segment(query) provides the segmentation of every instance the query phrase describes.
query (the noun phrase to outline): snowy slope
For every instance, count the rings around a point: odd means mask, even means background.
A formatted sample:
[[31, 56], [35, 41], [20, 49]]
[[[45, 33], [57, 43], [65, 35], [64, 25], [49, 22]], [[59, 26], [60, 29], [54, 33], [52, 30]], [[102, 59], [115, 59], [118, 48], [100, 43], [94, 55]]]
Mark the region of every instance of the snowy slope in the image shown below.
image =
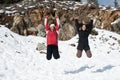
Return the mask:
[[[89, 41], [91, 49], [93, 56], [91, 59], [87, 58], [85, 53], [83, 50], [83, 55], [80, 59], [76, 57], [76, 50], [77, 44], [78, 38], [77, 34], [73, 39], [66, 41], [59, 41], [59, 49], [61, 57], [58, 61], [53, 59], [49, 61], [46, 60], [46, 56], [45, 54], [41, 54], [37, 51], [35, 50], [38, 42], [41, 43], [45, 43], [47, 39], [40, 37], [31, 36], [25, 37], [21, 36], [12, 32], [8, 29], [3, 26], [1, 27], [0, 28], [0, 80], [120, 80], [120, 76], [118, 76], [120, 73], [120, 49], [120, 45], [117, 40], [120, 40], [120, 35], [108, 31], [96, 29], [99, 33], [100, 34], [96, 36], [90, 35], [89, 37]], [[74, 44], [76, 45], [75, 47], [71, 46], [70, 45], [70, 44]]]

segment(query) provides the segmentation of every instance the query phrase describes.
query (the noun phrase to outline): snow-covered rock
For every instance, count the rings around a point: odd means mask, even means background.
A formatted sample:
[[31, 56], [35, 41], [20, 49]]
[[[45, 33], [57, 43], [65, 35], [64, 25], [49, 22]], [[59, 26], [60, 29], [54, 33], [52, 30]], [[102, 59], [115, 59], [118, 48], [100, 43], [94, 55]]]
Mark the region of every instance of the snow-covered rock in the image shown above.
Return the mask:
[[[101, 8], [96, 10], [96, 7], [89, 4], [85, 2], [83, 3], [72, 1], [57, 1], [47, 0], [43, 1], [35, 0], [23, 0], [23, 2], [17, 3], [7, 7], [1, 7], [0, 10], [0, 23], [6, 25], [4, 24], [8, 24], [10, 27], [14, 27], [15, 23], [19, 21], [14, 20], [16, 16], [16, 13], [19, 13], [19, 17], [23, 17], [22, 21], [20, 21], [17, 25], [22, 27], [25, 25], [27, 27], [27, 29], [30, 27], [37, 27], [41, 24], [43, 25], [44, 20], [43, 22], [45, 16], [47, 15], [49, 18], [49, 20], [54, 20], [55, 18], [55, 16], [59, 16], [60, 20], [60, 24], [64, 27], [65, 24], [70, 24], [73, 28], [74, 26], [74, 30], [76, 30], [75, 28], [74, 21], [74, 17], [79, 16], [79, 21], [82, 21], [84, 18], [89, 16], [90, 14], [92, 16], [95, 22], [94, 26], [97, 27], [106, 29], [110, 28], [111, 22], [113, 22], [118, 19], [120, 15], [120, 11], [118, 9], [112, 8], [111, 7], [107, 8], [102, 6]], [[13, 30], [15, 32], [22, 33], [23, 35], [23, 31], [21, 32], [17, 29]], [[71, 36], [67, 35], [67, 38], [68, 36], [70, 40], [71, 38]], [[21, 24], [21, 22], [24, 22], [24, 24], [24, 25], [22, 25]], [[118, 33], [120, 31], [119, 29]], [[25, 20], [25, 22], [23, 21]], [[25, 33], [24, 35], [26, 35]]]

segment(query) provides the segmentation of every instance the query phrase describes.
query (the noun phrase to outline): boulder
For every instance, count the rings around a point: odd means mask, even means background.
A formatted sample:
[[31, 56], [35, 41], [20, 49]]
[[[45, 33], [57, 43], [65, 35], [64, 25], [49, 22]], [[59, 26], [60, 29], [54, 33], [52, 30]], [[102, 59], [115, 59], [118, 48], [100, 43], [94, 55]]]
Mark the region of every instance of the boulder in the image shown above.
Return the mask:
[[44, 25], [40, 24], [39, 24], [37, 28], [38, 32], [37, 35], [40, 36], [45, 37], [46, 36], [45, 27]]
[[59, 39], [62, 40], [68, 40], [72, 38], [72, 37], [76, 35], [76, 30], [75, 29], [71, 24], [67, 23], [62, 26], [64, 27], [61, 27], [59, 34]]
[[36, 50], [41, 51], [42, 50], [46, 50], [46, 47], [44, 43], [38, 43], [37, 48], [36, 46]]
[[28, 28], [26, 33], [28, 34], [26, 35], [32, 35], [36, 36], [38, 32], [37, 28], [33, 27], [29, 27], [31, 28]]
[[112, 31], [116, 32], [120, 34], [120, 18], [119, 18], [112, 23], [111, 24], [111, 25], [109, 29]]
[[17, 33], [21, 35], [26, 35], [26, 32], [25, 32], [27, 28], [27, 25], [25, 24], [24, 17], [20, 15], [15, 15], [13, 20], [13, 24], [10, 30]]

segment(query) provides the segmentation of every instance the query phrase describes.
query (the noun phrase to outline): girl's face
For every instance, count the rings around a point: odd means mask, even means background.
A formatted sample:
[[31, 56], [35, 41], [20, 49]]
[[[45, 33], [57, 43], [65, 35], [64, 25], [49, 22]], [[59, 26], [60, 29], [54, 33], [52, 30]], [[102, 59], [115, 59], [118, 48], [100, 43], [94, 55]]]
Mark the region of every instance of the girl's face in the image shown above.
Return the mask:
[[51, 26], [50, 29], [53, 30], [54, 28], [54, 26]]
[[86, 25], [83, 25], [82, 28], [83, 31], [87, 30], [86, 29]]

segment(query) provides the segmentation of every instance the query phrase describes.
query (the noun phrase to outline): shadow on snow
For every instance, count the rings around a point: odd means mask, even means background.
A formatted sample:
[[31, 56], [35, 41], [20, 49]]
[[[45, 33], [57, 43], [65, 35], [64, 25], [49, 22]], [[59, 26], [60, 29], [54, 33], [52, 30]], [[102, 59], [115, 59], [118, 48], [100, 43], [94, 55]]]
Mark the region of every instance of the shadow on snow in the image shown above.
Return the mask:
[[[80, 69], [69, 71], [64, 71], [65, 74], [74, 74], [85, 71], [86, 69], [90, 69], [94, 67], [95, 66], [91, 66], [85, 65], [85, 66], [78, 68]], [[105, 66], [101, 69], [97, 69], [94, 71], [90, 71], [93, 73], [95, 73], [104, 72], [104, 71], [112, 69], [112, 68], [116, 66], [108, 65], [107, 65]]]
[[106, 66], [101, 69], [97, 69], [96, 71], [92, 71], [93, 73], [104, 72], [104, 71], [112, 69], [114, 66], [110, 65], [108, 65]]
[[67, 74], [74, 74], [87, 70], [85, 69], [90, 69], [95, 66], [88, 67], [90, 66], [86, 65], [76, 70], [70, 71], [64, 71], [66, 75]]

